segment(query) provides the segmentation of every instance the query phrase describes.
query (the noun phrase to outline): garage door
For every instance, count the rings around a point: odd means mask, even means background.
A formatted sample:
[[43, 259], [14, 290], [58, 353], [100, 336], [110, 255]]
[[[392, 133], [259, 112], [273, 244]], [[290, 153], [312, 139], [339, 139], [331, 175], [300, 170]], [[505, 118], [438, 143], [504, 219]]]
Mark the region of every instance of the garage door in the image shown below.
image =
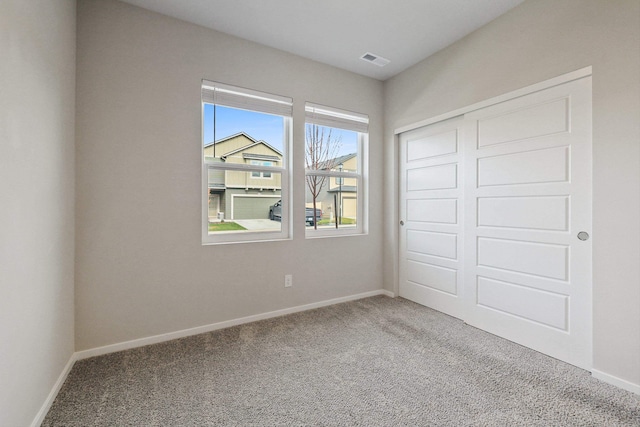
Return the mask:
[[269, 207], [277, 202], [282, 197], [278, 196], [255, 196], [233, 195], [232, 198], [232, 215], [230, 219], [268, 219]]
[[357, 216], [357, 200], [358, 199], [354, 198], [345, 197], [344, 199], [343, 197], [343, 212], [342, 216], [346, 218], [350, 218], [355, 220]]

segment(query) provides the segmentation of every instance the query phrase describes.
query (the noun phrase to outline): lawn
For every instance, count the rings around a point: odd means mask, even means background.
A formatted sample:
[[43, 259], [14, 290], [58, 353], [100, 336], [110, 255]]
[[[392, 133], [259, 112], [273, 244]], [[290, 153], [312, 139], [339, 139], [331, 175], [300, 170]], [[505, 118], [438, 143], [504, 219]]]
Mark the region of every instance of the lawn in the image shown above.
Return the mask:
[[209, 232], [226, 231], [243, 230], [247, 230], [244, 227], [234, 222], [217, 222], [213, 223], [209, 223]]
[[[338, 224], [341, 225], [352, 225], [356, 223], [356, 219], [343, 217], [341, 223]], [[319, 221], [318, 220], [318, 225], [324, 225], [335, 224], [335, 220], [323, 219]]]

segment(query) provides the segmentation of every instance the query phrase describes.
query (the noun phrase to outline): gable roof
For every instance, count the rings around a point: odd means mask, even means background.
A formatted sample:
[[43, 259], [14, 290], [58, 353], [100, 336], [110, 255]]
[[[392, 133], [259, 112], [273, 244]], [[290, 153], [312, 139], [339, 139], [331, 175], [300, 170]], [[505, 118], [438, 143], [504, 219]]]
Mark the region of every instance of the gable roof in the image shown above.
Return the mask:
[[335, 158], [336, 159], [332, 159], [334, 165], [338, 165], [347, 161], [355, 157], [356, 157], [357, 153], [351, 153]]
[[244, 132], [238, 132], [238, 133], [225, 137], [216, 141], [205, 144], [203, 148], [206, 148], [223, 143], [227, 141], [235, 138], [239, 136], [243, 136], [255, 143], [259, 141], [257, 140], [246, 133]]
[[342, 164], [353, 158], [357, 156], [357, 153], [351, 153], [349, 154], [348, 154], [331, 159], [327, 160], [328, 161], [323, 162], [321, 169], [325, 170], [330, 168], [335, 167], [340, 164]]
[[[203, 148], [208, 148], [231, 140], [236, 138], [240, 136], [244, 137], [250, 141], [250, 143], [246, 145], [226, 153], [220, 156], [221, 159], [225, 159], [229, 156], [243, 151], [258, 145], [264, 145], [273, 151], [279, 156], [282, 157], [283, 153], [279, 150], [263, 140], [258, 140], [252, 137], [244, 132], [241, 132], [228, 136], [217, 141], [206, 144]], [[265, 160], [279, 160], [281, 159], [275, 156], [271, 156], [263, 155], [269, 158]], [[256, 153], [252, 156], [258, 156]], [[244, 155], [245, 159], [248, 156]]]
[[230, 156], [256, 146], [259, 145], [264, 145], [266, 146], [275, 152], [282, 157], [282, 153], [278, 150], [269, 144], [262, 140], [258, 141], [253, 140], [256, 141], [252, 143], [245, 146], [243, 146], [237, 149], [224, 154], [224, 155], [220, 156], [220, 158], [225, 159]]

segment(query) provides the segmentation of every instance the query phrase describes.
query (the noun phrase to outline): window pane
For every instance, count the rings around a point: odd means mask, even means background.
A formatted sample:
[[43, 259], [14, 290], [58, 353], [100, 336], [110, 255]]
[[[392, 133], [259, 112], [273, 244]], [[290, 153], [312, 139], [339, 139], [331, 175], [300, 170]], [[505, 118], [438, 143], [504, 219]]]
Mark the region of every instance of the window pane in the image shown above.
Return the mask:
[[229, 233], [264, 232], [278, 232], [282, 231], [281, 220], [281, 174], [272, 172], [269, 179], [253, 176], [255, 172], [221, 170], [211, 166], [208, 171], [209, 204], [208, 215], [208, 234]]
[[353, 131], [311, 124], [307, 123], [305, 131], [305, 168], [312, 170], [326, 170], [358, 172], [358, 133]]
[[[289, 223], [288, 210], [282, 210], [280, 204], [282, 197], [288, 197], [288, 174], [286, 156], [291, 146], [292, 102], [290, 98], [203, 80], [201, 95], [202, 105], [202, 137], [204, 186], [202, 214], [203, 244], [243, 242], [258, 240], [287, 238], [289, 234]], [[289, 200], [285, 200], [285, 206], [289, 206]]]
[[[307, 175], [306, 202], [306, 218], [307, 228], [321, 229], [350, 228], [355, 228], [357, 224], [357, 215], [358, 197], [357, 178], [346, 177], [342, 179], [342, 184], [338, 177], [330, 176]], [[315, 188], [319, 189], [315, 198], [316, 215], [318, 218], [316, 225], [314, 221], [314, 197], [311, 188]]]
[[[357, 178], [349, 178], [333, 176], [306, 175], [306, 197], [305, 201], [307, 228], [318, 229], [330, 229], [350, 227], [355, 229], [357, 218]], [[319, 170], [358, 173], [359, 163], [358, 154], [358, 132], [306, 123], [305, 152], [305, 166], [307, 170]], [[321, 218], [314, 221], [314, 213], [313, 209], [314, 201], [316, 206], [316, 216]]]
[[255, 164], [269, 166], [283, 167], [285, 140], [284, 142], [285, 117], [263, 113], [209, 104], [204, 104], [203, 120], [204, 156], [207, 162], [217, 159], [230, 163]]

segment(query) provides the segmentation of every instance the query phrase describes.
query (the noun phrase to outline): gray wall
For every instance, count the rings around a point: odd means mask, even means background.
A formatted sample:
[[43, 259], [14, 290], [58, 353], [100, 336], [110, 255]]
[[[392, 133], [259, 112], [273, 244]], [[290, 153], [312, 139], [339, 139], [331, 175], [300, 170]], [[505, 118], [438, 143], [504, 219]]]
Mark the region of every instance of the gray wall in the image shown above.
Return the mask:
[[[393, 129], [592, 64], [594, 88], [594, 368], [640, 385], [640, 220], [640, 52], [640, 6], [636, 0], [530, 0], [476, 32], [383, 84], [377, 81], [113, 1], [83, 0], [78, 4], [78, 90], [76, 99], [76, 9], [74, 0], [0, 1], [0, 143], [0, 258], [0, 425], [29, 425], [74, 351], [74, 268], [75, 264], [75, 349], [81, 350], [382, 288], [393, 290], [397, 276], [396, 249], [397, 152], [393, 140]], [[289, 241], [217, 246], [201, 246], [200, 115], [199, 89], [202, 77], [294, 97], [294, 141], [304, 141], [304, 101], [309, 101], [370, 114], [370, 234], [356, 237], [305, 240], [303, 210], [294, 211], [294, 239]], [[296, 203], [304, 203], [304, 175], [301, 167], [295, 168], [292, 191]], [[293, 163], [303, 165], [302, 146], [294, 146]], [[294, 274], [294, 288], [283, 288], [283, 274]], [[74, 118], [77, 144], [74, 151]]]
[[2, 0], [0, 4], [0, 169], [0, 426], [25, 426], [32, 422], [74, 351], [74, 257], [74, 115], [75, 81], [75, 0]]
[[[371, 120], [370, 165], [373, 171], [382, 171], [382, 86], [380, 82], [118, 2], [85, 0], [78, 3], [76, 277], [76, 350], [82, 350], [160, 334], [382, 288], [382, 173], [371, 173], [370, 210], [370, 233], [366, 236], [305, 240], [304, 209], [294, 211], [294, 239], [287, 241], [211, 246], [201, 246], [201, 149], [200, 84], [202, 78], [287, 96], [294, 98], [293, 200], [297, 205], [304, 205], [304, 101], [308, 101], [368, 114]], [[293, 288], [284, 288], [284, 274], [293, 274]]]
[[394, 129], [587, 66], [593, 66], [593, 151], [594, 155], [593, 226], [594, 368], [635, 384], [640, 384], [640, 80], [640, 3], [636, 0], [529, 0], [451, 46], [428, 58], [385, 83], [385, 257], [385, 287], [391, 291], [397, 275], [395, 252], [397, 245], [397, 214], [394, 203], [397, 199], [397, 152], [393, 137]]

